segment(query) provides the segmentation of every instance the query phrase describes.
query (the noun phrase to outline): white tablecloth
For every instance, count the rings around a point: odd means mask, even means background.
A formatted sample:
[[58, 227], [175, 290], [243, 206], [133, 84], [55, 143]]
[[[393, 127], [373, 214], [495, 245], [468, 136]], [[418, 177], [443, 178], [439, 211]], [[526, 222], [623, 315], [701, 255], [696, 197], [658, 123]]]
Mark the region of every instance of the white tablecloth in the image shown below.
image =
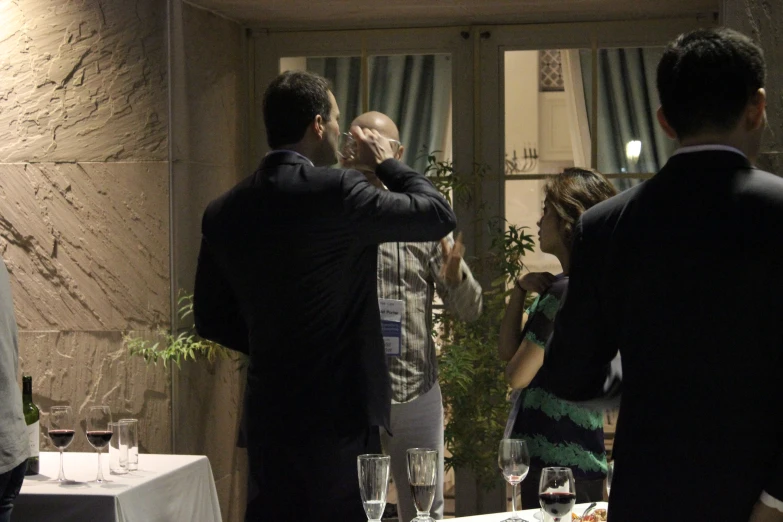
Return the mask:
[[55, 481], [59, 467], [59, 454], [54, 452], [40, 452], [40, 475], [26, 477], [19, 496], [15, 501], [12, 516], [13, 522], [36, 522], [44, 520], [94, 522], [220, 522], [221, 518], [216, 489], [209, 461], [205, 456], [139, 454], [139, 470], [122, 475], [109, 475], [107, 451], [102, 454], [103, 473], [108, 482], [101, 485], [89, 482], [97, 477], [97, 455], [93, 453], [70, 453], [66, 451], [64, 457], [65, 478], [79, 482], [71, 485], [61, 485]]
[[[510, 517], [510, 512], [506, 513], [497, 513], [493, 514], [464, 517], [458, 517], [451, 520], [462, 522], [500, 522]], [[533, 518], [541, 509], [533, 509], [531, 510], [525, 510], [518, 512], [521, 518], [530, 522], [535, 522], [540, 521], [540, 518]], [[589, 504], [576, 504], [573, 510], [574, 514], [581, 515], [589, 505]], [[607, 503], [598, 501], [596, 509], [607, 509]], [[571, 522], [571, 517], [563, 517], [563, 522]]]

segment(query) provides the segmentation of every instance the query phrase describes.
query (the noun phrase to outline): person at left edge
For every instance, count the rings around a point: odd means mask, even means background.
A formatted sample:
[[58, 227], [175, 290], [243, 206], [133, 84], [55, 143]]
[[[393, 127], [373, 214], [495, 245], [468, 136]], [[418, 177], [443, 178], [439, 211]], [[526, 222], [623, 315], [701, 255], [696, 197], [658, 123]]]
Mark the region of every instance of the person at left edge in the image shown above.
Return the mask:
[[393, 158], [390, 142], [375, 131], [352, 127], [362, 164], [370, 164], [389, 190], [376, 189], [359, 171], [334, 168], [339, 132], [339, 110], [326, 80], [308, 72], [287, 72], [275, 79], [265, 91], [263, 107], [268, 143], [272, 149], [256, 172], [210, 204], [204, 214], [194, 299], [195, 324], [200, 336], [249, 355], [245, 413], [249, 466], [247, 520], [365, 520], [357, 479], [356, 458], [359, 454], [380, 452], [379, 427], [388, 428], [391, 399], [376, 289], [377, 248], [383, 242], [439, 240], [456, 227], [456, 217], [444, 198], [426, 178]]

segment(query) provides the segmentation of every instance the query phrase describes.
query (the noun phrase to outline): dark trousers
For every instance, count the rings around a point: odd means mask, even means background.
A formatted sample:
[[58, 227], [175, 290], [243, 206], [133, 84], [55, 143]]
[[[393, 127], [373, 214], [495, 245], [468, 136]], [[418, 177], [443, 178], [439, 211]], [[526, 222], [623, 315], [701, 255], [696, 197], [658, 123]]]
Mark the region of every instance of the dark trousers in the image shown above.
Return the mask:
[[[583, 479], [575, 478], [576, 494], [576, 504], [602, 501], [604, 496], [604, 479]], [[539, 498], [539, 483], [541, 475], [541, 470], [531, 468], [527, 476], [521, 484], [521, 495], [522, 509], [535, 509], [540, 507]]]
[[18, 495], [23, 483], [26, 466], [26, 460], [13, 469], [0, 475], [0, 522], [10, 522], [11, 518], [11, 514], [13, 507], [13, 501]]
[[381, 453], [381, 448], [378, 427], [372, 427], [350, 436], [319, 434], [296, 441], [263, 442], [255, 445], [252, 436], [248, 440], [248, 452], [250, 469], [248, 483], [248, 503], [245, 522], [277, 522], [313, 520], [343, 522], [367, 522], [358, 486], [357, 457], [362, 454]]

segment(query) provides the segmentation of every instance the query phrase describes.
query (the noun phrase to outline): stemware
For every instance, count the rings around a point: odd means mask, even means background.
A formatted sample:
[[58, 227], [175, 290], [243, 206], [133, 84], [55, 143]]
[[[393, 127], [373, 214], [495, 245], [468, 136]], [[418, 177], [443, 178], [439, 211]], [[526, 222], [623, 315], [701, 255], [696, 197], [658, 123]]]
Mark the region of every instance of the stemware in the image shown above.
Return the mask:
[[606, 481], [607, 499], [610, 494], [612, 478], [613, 478], [614, 466], [614, 461], [609, 461], [607, 465], [607, 474]]
[[542, 470], [539, 486], [539, 500], [542, 510], [557, 522], [561, 521], [562, 518], [568, 516], [568, 521], [570, 522], [570, 514], [573, 508], [576, 498], [575, 482], [570, 468], [562, 467], [547, 467]]
[[375, 454], [366, 454], [357, 456], [357, 464], [360, 492], [365, 512], [370, 522], [380, 522], [382, 516], [385, 509], [389, 478], [390, 456]]
[[430, 511], [433, 503], [436, 488], [438, 457], [437, 450], [422, 448], [412, 448], [407, 450], [407, 468], [409, 483], [413, 500], [417, 511], [417, 517], [411, 522], [431, 522]]
[[504, 439], [500, 442], [498, 454], [498, 464], [506, 481], [512, 486], [512, 515], [502, 522], [515, 522], [523, 520], [518, 516], [516, 508], [516, 502], [518, 485], [524, 480], [528, 473], [530, 464], [530, 458], [526, 442], [521, 439]]
[[111, 412], [109, 406], [103, 405], [89, 407], [86, 422], [87, 428], [86, 435], [89, 443], [96, 449], [98, 456], [98, 468], [96, 480], [94, 482], [101, 484], [105, 481], [102, 470], [101, 459], [102, 450], [108, 445], [112, 437], [112, 432], [109, 425], [111, 422]]
[[59, 474], [56, 481], [63, 483], [69, 482], [64, 475], [63, 460], [63, 452], [72, 442], [75, 436], [74, 421], [71, 406], [53, 406], [50, 410], [48, 418], [48, 436], [54, 446], [59, 450], [60, 456]]

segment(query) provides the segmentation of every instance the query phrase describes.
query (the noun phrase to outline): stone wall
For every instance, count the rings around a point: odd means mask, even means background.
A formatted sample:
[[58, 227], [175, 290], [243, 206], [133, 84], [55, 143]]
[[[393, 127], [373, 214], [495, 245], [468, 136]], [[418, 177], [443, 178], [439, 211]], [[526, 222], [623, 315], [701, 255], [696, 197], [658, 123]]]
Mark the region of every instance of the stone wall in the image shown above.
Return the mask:
[[[132, 415], [140, 419], [142, 452], [171, 451], [170, 373], [161, 367], [149, 367], [139, 360], [130, 360], [122, 343], [122, 331], [134, 330], [147, 337], [170, 322], [168, 111], [167, 94], [166, 3], [158, 0], [115, 1], [83, 0], [0, 2], [0, 252], [10, 271], [20, 333], [21, 370], [33, 376], [34, 398], [44, 413], [54, 404], [71, 404], [82, 425], [89, 404], [110, 404], [115, 418]], [[84, 436], [77, 436], [71, 451], [90, 451]]]
[[[172, 4], [172, 122], [171, 137], [173, 145], [174, 258], [177, 289], [192, 293], [200, 239], [201, 216], [207, 204], [250, 173], [245, 165], [245, 101], [246, 96], [245, 33], [240, 25], [211, 13], [174, 0]], [[174, 443], [176, 453], [206, 454], [210, 459], [224, 520], [239, 521], [244, 518], [246, 469], [246, 453], [236, 448], [245, 376], [241, 360], [233, 356], [229, 360], [186, 362], [174, 375]], [[193, 327], [189, 317], [179, 325], [180, 329]]]

